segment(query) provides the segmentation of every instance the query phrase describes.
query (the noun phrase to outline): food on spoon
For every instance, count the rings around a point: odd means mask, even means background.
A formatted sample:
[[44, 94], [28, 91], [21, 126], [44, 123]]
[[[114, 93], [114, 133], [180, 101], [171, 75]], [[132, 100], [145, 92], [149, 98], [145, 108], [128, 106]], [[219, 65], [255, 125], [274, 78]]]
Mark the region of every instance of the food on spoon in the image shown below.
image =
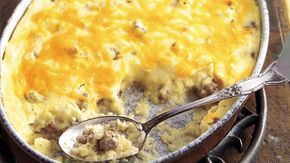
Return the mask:
[[85, 160], [92, 161], [115, 160], [113, 159], [134, 155], [139, 152], [139, 148], [134, 145], [139, 145], [138, 141], [144, 137], [145, 133], [141, 132], [140, 133], [133, 123], [119, 120], [115, 120], [110, 122], [103, 124], [88, 125], [82, 133], [82, 134], [76, 137], [74, 146], [71, 152], [74, 155], [79, 158], [79, 157]]

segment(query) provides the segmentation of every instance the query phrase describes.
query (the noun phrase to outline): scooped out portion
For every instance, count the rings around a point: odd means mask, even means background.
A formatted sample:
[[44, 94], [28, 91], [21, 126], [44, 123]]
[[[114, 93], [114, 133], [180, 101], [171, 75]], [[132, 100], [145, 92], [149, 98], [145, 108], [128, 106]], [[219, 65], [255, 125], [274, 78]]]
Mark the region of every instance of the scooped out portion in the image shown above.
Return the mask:
[[132, 122], [124, 121], [117, 119], [104, 124], [87, 125], [82, 133], [73, 139], [75, 142], [71, 150], [71, 154], [78, 158], [88, 161], [98, 161], [113, 160], [122, 158], [134, 155], [140, 151], [138, 147], [141, 138], [143, 140], [145, 136], [145, 132], [140, 132]]

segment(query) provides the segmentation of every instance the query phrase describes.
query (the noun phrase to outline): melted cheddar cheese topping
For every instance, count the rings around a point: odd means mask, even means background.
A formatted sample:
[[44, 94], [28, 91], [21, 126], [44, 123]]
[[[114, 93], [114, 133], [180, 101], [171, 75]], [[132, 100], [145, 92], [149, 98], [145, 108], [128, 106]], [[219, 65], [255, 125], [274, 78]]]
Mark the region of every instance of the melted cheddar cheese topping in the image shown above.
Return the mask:
[[[260, 34], [260, 21], [259, 10], [255, 0], [99, 0], [34, 0], [26, 13], [17, 27], [5, 51], [5, 56], [1, 69], [2, 76], [1, 83], [4, 104], [7, 114], [13, 125], [29, 144], [43, 153], [51, 157], [55, 157], [55, 150], [59, 150], [55, 141], [55, 137], [50, 135], [53, 129], [57, 134], [75, 122], [110, 112], [117, 114], [127, 114], [121, 94], [124, 90], [135, 82], [140, 83], [145, 90], [145, 96], [155, 103], [166, 103], [179, 104], [184, 102], [186, 92], [196, 88], [200, 97], [206, 96], [214, 90], [228, 86], [250, 75], [255, 64], [259, 46]], [[216, 108], [204, 116], [203, 121], [206, 125], [200, 130], [193, 131], [196, 137], [218, 118], [223, 115]], [[148, 119], [148, 111], [143, 111]], [[224, 104], [216, 107], [224, 108]], [[20, 115], [14, 115], [15, 110]], [[169, 140], [170, 136], [163, 141]]]
[[[35, 90], [46, 95], [51, 92], [55, 92], [60, 95], [74, 95], [72, 88], [76, 88], [84, 82], [91, 92], [99, 96], [109, 96], [112, 92], [112, 87], [120, 84], [132, 67], [130, 62], [134, 62], [145, 71], [149, 71], [161, 65], [169, 66], [176, 75], [183, 78], [189, 77], [200, 68], [212, 64], [216, 67], [214, 73], [222, 79], [228, 85], [250, 74], [255, 61], [249, 54], [256, 50], [254, 46], [245, 55], [235, 51], [242, 45], [246, 46], [249, 36], [253, 31], [246, 28], [248, 13], [253, 12], [253, 5], [248, 5], [253, 1], [249, 0], [241, 5], [234, 1], [229, 5], [229, 0], [220, 0], [214, 3], [203, 1], [181, 1], [163, 0], [161, 1], [100, 1], [96, 2], [92, 1], [83, 2], [75, 1], [58, 1], [51, 4], [31, 16], [32, 29], [26, 35], [28, 43], [24, 50], [33, 53], [38, 56], [34, 59], [28, 58], [23, 58], [21, 67], [26, 83], [26, 90]], [[249, 63], [239, 65], [241, 56]], [[39, 43], [40, 48], [36, 49]]]

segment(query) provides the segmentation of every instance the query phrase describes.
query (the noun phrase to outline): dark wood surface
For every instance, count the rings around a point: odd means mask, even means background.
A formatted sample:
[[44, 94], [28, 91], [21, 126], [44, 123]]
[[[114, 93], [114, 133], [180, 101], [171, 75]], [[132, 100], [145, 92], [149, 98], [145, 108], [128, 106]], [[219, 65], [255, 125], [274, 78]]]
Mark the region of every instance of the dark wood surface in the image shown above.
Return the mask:
[[[268, 116], [269, 118], [268, 123], [267, 134], [260, 153], [257, 158], [257, 162], [261, 163], [268, 162], [277, 162], [290, 163], [290, 89], [289, 85], [287, 86], [273, 87], [269, 87], [266, 89], [268, 97], [267, 96], [269, 109]], [[285, 2], [290, 0], [282, 1], [284, 0], [269, 0], [270, 9], [271, 13], [276, 13], [271, 15], [271, 21], [272, 23], [271, 28], [270, 45], [269, 52], [267, 57], [266, 64], [268, 64], [276, 58], [277, 50], [278, 52], [282, 43], [286, 38], [290, 30], [289, 25], [287, 6]]]
[[[261, 148], [261, 152], [257, 156], [257, 162], [261, 163], [268, 162], [290, 162], [290, 90], [289, 86], [282, 86], [278, 87], [271, 87], [267, 88], [267, 95], [269, 112], [268, 117], [268, 125], [266, 137], [264, 142]], [[277, 53], [281, 47], [284, 39], [285, 40], [287, 31], [289, 31], [289, 26], [285, 1], [283, 0], [268, 0], [269, 9], [270, 9], [271, 24], [271, 28], [270, 45], [265, 66], [272, 62], [275, 58]], [[0, 34], [1, 34], [8, 18], [19, 0], [0, 0]], [[229, 149], [224, 152], [224, 157], [227, 162], [237, 162], [240, 158], [235, 149]], [[247, 142], [249, 142], [251, 133], [251, 129], [248, 129], [243, 135]], [[251, 98], [246, 105], [251, 108], [254, 108], [254, 100], [255, 99]]]
[[8, 19], [11, 15], [12, 12], [16, 5], [19, 1], [20, 0], [0, 0], [0, 32], [2, 35], [2, 32], [5, 26]]

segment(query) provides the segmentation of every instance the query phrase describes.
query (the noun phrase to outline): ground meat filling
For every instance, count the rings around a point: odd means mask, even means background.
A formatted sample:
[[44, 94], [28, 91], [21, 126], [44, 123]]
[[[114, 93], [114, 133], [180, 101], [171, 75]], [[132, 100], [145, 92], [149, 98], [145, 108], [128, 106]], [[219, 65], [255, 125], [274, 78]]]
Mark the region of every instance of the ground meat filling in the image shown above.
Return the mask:
[[94, 144], [95, 148], [95, 152], [102, 153], [107, 151], [116, 149], [118, 144], [117, 145], [117, 141], [116, 137], [118, 136], [115, 130], [114, 129], [110, 129], [106, 131], [105, 131], [103, 135], [100, 139], [96, 140], [95, 139], [99, 137], [91, 130], [87, 130], [83, 131], [82, 135], [77, 137], [77, 139], [76, 137], [77, 143], [85, 144], [90, 143], [90, 144]]
[[103, 137], [99, 140], [97, 142], [97, 146], [96, 148], [97, 152], [103, 152], [116, 149], [117, 147], [117, 142], [116, 138], [117, 134], [113, 131], [109, 130], [105, 132]]
[[81, 99], [76, 102], [76, 103], [78, 107], [80, 110], [84, 110], [88, 108], [88, 102], [82, 99]]
[[113, 160], [111, 159], [121, 158], [129, 156], [136, 154], [139, 150], [135, 145], [136, 139], [142, 136], [137, 129], [133, 123], [124, 121], [117, 120], [107, 123], [101, 124], [87, 125], [82, 133], [75, 138], [73, 147], [71, 151], [74, 156], [81, 157], [88, 161], [95, 160], [93, 161]]
[[57, 126], [55, 121], [52, 121], [52, 122], [43, 128], [39, 129], [40, 130], [36, 132], [45, 136], [44, 137], [51, 139], [57, 140], [57, 139], [61, 134], [64, 131], [60, 129]]
[[203, 87], [201, 89], [197, 89], [196, 92], [197, 95], [201, 98], [206, 97], [218, 91], [222, 88], [222, 82], [221, 84], [220, 80], [217, 79], [213, 79], [209, 84], [205, 84], [201, 86]]
[[89, 130], [85, 130], [85, 132], [84, 130], [82, 136], [78, 136], [76, 139], [78, 143], [84, 144], [89, 143], [93, 143], [94, 135], [94, 133], [93, 132]]
[[100, 112], [103, 113], [107, 113], [112, 111], [111, 107], [113, 103], [114, 102], [110, 99], [106, 98], [103, 98], [99, 100], [96, 102], [97, 107], [98, 107]]
[[35, 103], [42, 102], [46, 100], [46, 97], [45, 97], [36, 91], [31, 91], [33, 90], [29, 91], [25, 94], [24, 95], [24, 96], [27, 102], [28, 101], [30, 103]]

